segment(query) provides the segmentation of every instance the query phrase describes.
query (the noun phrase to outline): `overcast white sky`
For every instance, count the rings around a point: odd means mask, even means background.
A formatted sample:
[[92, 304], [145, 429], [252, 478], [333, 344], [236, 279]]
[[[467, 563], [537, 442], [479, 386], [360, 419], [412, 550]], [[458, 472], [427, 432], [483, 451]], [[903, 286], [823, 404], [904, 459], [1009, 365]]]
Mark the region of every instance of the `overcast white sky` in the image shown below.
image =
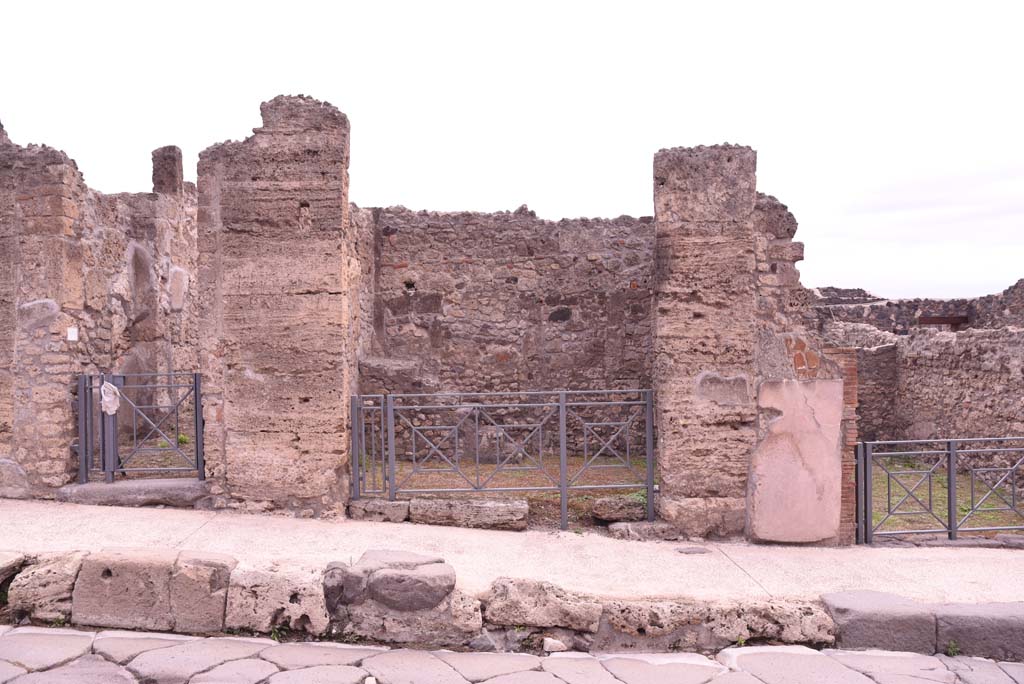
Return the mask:
[[733, 142], [758, 150], [758, 189], [777, 196], [796, 214], [807, 253], [801, 268], [805, 285], [860, 286], [887, 296], [971, 296], [997, 292], [1024, 276], [1024, 2], [853, 2], [841, 3], [697, 2], [366, 2], [42, 2], [19, 0], [0, 8], [0, 118], [15, 143], [44, 142], [70, 153], [92, 187], [108, 192], [149, 190], [151, 149], [175, 143], [186, 153], [186, 176], [194, 180], [197, 152], [215, 142], [246, 137], [259, 122], [259, 103], [278, 94], [308, 94], [335, 104], [352, 120], [351, 200], [363, 206], [403, 205], [418, 209], [494, 211], [527, 204], [545, 218], [652, 214], [652, 155], [662, 147]]

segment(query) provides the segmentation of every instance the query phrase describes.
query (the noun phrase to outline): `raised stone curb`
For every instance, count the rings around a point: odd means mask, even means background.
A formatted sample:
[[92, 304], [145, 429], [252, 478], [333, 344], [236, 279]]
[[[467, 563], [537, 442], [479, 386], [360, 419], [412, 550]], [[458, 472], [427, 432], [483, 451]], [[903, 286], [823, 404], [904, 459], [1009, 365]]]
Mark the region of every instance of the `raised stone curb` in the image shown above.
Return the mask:
[[84, 558], [87, 554], [83, 552], [72, 552], [64, 554], [50, 554], [39, 557], [28, 563], [14, 579], [10, 585], [8, 598], [10, 606], [16, 618], [27, 617], [37, 620], [48, 621], [67, 620], [71, 617], [72, 607], [72, 592]]
[[857, 591], [826, 594], [821, 598], [836, 624], [836, 644], [842, 649], [890, 649], [929, 654], [954, 650], [965, 655], [1006, 660], [1024, 659], [1024, 603], [940, 604], [921, 603], [882, 592]]
[[411, 522], [417, 523], [450, 526], [521, 531], [527, 528], [529, 507], [526, 500], [470, 499], [415, 498], [410, 501], [409, 518]]

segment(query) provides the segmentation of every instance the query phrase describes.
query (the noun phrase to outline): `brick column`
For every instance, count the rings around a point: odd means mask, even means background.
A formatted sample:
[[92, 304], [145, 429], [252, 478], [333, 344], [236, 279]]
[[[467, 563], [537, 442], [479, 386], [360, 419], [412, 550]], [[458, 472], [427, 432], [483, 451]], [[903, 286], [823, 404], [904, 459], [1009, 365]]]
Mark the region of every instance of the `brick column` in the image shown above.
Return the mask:
[[755, 352], [757, 342], [753, 214], [756, 197], [756, 153], [747, 147], [727, 146], [665, 149], [654, 157], [657, 274], [655, 287], [654, 382], [657, 403], [658, 455], [661, 483], [660, 514], [689, 535], [726, 535], [742, 533], [745, 523], [745, 502], [750, 453], [756, 441]]

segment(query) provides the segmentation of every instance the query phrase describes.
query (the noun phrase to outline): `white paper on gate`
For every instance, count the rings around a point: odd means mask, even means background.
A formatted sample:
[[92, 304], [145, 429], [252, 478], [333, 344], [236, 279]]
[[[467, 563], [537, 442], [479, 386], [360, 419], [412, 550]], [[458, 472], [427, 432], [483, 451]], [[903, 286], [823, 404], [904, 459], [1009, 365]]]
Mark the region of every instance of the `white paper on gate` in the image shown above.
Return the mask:
[[109, 382], [103, 382], [100, 389], [101, 401], [101, 409], [105, 414], [113, 416], [117, 413], [120, 402], [120, 393], [117, 387], [113, 384]]

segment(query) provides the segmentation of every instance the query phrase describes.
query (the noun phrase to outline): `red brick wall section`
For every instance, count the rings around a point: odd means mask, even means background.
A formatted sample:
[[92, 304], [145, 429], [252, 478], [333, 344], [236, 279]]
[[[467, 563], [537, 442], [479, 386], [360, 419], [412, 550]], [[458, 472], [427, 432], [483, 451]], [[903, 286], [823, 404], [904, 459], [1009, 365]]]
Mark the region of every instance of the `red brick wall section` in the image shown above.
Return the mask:
[[843, 482], [840, 519], [840, 530], [837, 542], [841, 545], [849, 545], [855, 543], [856, 527], [856, 465], [855, 450], [858, 439], [857, 419], [858, 391], [857, 350], [853, 348], [830, 347], [825, 349], [826, 356], [841, 367], [844, 384], [844, 407], [842, 427], [843, 440], [842, 461], [842, 474]]

